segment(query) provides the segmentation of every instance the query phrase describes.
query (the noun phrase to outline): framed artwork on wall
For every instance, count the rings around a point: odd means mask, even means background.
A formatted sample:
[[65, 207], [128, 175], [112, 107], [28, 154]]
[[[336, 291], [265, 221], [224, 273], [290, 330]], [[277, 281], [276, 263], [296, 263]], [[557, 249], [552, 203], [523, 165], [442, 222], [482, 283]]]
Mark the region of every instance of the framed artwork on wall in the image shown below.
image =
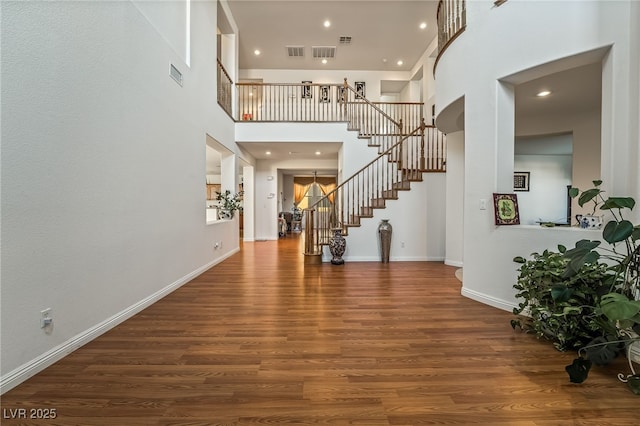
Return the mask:
[[365, 98], [366, 94], [366, 86], [365, 82], [358, 82], [356, 81], [355, 83], [356, 99], [361, 99]]
[[330, 91], [330, 86], [324, 85], [322, 87], [321, 85], [319, 90], [320, 94], [319, 102], [323, 103], [327, 103], [331, 102]]
[[517, 196], [516, 194], [511, 194], [493, 193], [495, 225], [519, 225], [520, 223]]
[[311, 99], [312, 97], [312, 87], [311, 85], [312, 81], [302, 81], [303, 86], [302, 87], [302, 93], [301, 95], [302, 99]]
[[530, 185], [530, 172], [514, 172], [514, 191], [529, 191]]
[[336, 99], [338, 103], [345, 102], [346, 102], [346, 91], [344, 87], [345, 86], [336, 86]]

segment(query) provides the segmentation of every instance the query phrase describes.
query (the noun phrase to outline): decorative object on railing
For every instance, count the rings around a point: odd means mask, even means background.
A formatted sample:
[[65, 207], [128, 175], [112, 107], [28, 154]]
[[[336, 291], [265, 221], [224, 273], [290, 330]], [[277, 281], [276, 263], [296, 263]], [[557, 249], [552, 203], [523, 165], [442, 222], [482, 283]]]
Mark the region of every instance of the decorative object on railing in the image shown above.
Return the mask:
[[380, 243], [381, 255], [381, 263], [389, 263], [392, 232], [392, 226], [389, 222], [389, 219], [382, 219], [382, 220], [378, 227], [378, 231]]
[[[305, 211], [305, 255], [322, 255], [322, 245], [328, 245], [334, 228], [341, 228], [343, 237], [347, 235], [349, 227], [360, 226], [361, 218], [371, 218], [375, 209], [384, 208], [386, 200], [397, 199], [399, 191], [409, 190], [411, 182], [421, 181], [423, 172], [438, 171], [445, 171], [444, 148], [444, 135], [431, 126], [426, 126], [423, 119], [420, 126], [381, 153], [378, 157], [366, 165]], [[434, 152], [438, 157], [430, 158]]]
[[454, 39], [462, 33], [466, 26], [466, 0], [440, 0], [437, 11], [438, 39], [438, 54], [434, 66], [434, 73], [440, 58], [442, 54]]
[[232, 95], [233, 81], [218, 58], [217, 63], [217, 100], [219, 104], [225, 111], [229, 116], [233, 118], [232, 107]]

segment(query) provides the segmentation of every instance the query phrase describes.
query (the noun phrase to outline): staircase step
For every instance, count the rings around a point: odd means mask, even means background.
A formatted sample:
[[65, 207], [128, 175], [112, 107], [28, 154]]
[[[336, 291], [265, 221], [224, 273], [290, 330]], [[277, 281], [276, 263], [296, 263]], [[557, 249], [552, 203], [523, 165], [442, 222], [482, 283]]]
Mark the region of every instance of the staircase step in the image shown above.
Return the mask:
[[361, 207], [360, 212], [360, 217], [365, 217], [369, 218], [373, 217], [373, 207]]
[[384, 208], [386, 207], [386, 203], [384, 198], [376, 198], [371, 200], [371, 207], [374, 208]]
[[382, 195], [384, 199], [390, 200], [394, 200], [398, 199], [398, 194], [396, 189], [390, 189], [392, 190], [388, 190], [382, 191]]
[[411, 188], [411, 182], [408, 180], [402, 180], [404, 181], [397, 182], [393, 184], [393, 189], [396, 190], [410, 190]]

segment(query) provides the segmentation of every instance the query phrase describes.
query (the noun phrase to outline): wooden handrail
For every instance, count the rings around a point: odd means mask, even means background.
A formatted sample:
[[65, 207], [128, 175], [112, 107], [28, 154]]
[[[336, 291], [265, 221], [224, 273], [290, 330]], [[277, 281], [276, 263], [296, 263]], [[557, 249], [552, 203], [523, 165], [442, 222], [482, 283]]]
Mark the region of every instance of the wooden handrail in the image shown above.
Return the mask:
[[451, 44], [466, 28], [466, 0], [440, 0], [437, 10], [438, 40], [438, 53], [434, 64], [433, 71], [434, 77], [437, 65], [442, 55]]
[[319, 200], [307, 209], [314, 209], [326, 198], [328, 199], [331, 195], [335, 195], [335, 193], [341, 189], [344, 185], [368, 168], [382, 157], [387, 156], [395, 149], [407, 139], [415, 134], [420, 130], [424, 131], [425, 126], [423, 121], [423, 125], [415, 129], [409, 134], [405, 136], [399, 141], [395, 144], [382, 153], [377, 157], [373, 160], [354, 173], [340, 184], [336, 186], [336, 188], [326, 194]]
[[228, 81], [232, 84], [233, 84], [233, 80], [232, 79], [226, 70], [220, 59], [217, 59], [217, 62], [218, 66], [224, 74]]
[[339, 185], [305, 210], [306, 223], [305, 230], [305, 255], [321, 255], [323, 245], [328, 245], [332, 229], [341, 228], [343, 235], [348, 235], [349, 227], [360, 226], [360, 219], [373, 217], [373, 209], [384, 208], [386, 200], [397, 198], [399, 191], [410, 189], [411, 182], [422, 180], [422, 173], [434, 171], [444, 171], [445, 165], [444, 135], [433, 126], [427, 126], [423, 119], [418, 127], [381, 152], [377, 157], [362, 167]]
[[232, 101], [233, 81], [224, 67], [221, 61], [217, 58], [217, 67], [218, 71], [217, 80], [217, 99], [218, 103], [229, 116], [233, 119], [232, 108]]
[[401, 125], [400, 123], [396, 121], [376, 105], [370, 101], [365, 97], [358, 94], [356, 90], [347, 83], [347, 78], [344, 78], [344, 87], [347, 88], [353, 92], [356, 96], [363, 100], [363, 102], [369, 105], [375, 110], [380, 113], [386, 118], [398, 127], [399, 127], [400, 129]]

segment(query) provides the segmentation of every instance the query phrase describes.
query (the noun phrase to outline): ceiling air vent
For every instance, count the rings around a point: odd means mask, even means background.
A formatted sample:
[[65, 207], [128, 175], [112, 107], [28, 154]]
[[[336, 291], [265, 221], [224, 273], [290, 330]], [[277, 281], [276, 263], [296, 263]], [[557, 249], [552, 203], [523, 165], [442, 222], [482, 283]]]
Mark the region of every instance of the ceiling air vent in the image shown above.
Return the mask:
[[334, 58], [335, 56], [336, 47], [334, 46], [312, 46], [312, 54], [313, 58]]
[[340, 44], [351, 44], [352, 38], [351, 36], [340, 36], [339, 41]]
[[286, 46], [287, 50], [287, 53], [288, 57], [304, 57], [304, 46]]

